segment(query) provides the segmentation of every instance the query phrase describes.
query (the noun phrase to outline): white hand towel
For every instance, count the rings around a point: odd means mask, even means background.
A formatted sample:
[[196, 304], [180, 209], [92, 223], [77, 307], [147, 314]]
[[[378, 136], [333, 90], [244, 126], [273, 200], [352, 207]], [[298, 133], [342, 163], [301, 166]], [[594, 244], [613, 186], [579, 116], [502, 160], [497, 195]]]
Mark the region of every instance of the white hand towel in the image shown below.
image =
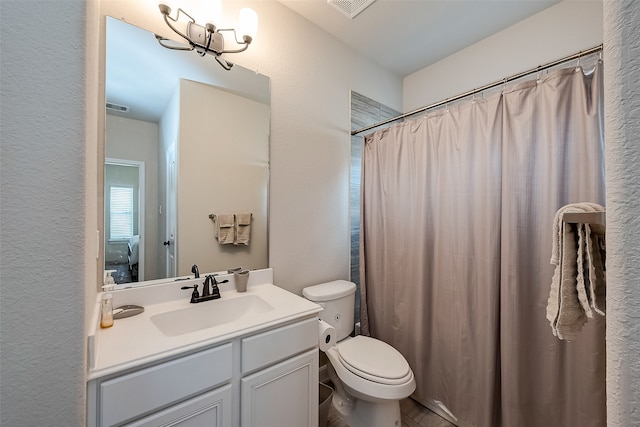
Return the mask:
[[235, 238], [234, 245], [249, 245], [250, 241], [251, 223], [252, 217], [252, 213], [239, 213], [235, 215]]
[[586, 256], [587, 258], [587, 248], [585, 224], [576, 224], [576, 227], [578, 236], [577, 259], [576, 263], [577, 269], [576, 286], [577, 296], [583, 310], [588, 318], [593, 318], [593, 313], [591, 309], [587, 287], [589, 271]]
[[585, 228], [588, 236], [587, 243], [587, 251], [589, 278], [588, 285], [588, 289], [590, 305], [593, 310], [600, 315], [604, 316], [606, 307], [605, 300], [606, 289], [605, 256], [605, 235], [603, 226], [585, 224]]
[[233, 244], [235, 237], [234, 222], [235, 224], [234, 215], [232, 214], [217, 214], [214, 219], [215, 225], [215, 229], [214, 234], [218, 241], [219, 245], [228, 244]]
[[563, 243], [565, 240], [565, 232], [570, 235], [567, 237], [573, 238], [572, 230], [570, 226], [565, 230], [565, 224], [563, 221], [563, 216], [565, 212], [577, 212], [576, 206], [568, 205], [561, 208], [556, 212], [553, 223], [552, 246], [552, 255], [550, 263], [556, 266], [552, 280], [547, 307], [547, 319], [550, 321], [554, 334], [557, 335], [556, 325], [559, 312], [561, 299], [560, 294], [561, 285], [563, 278], [561, 260], [561, 255], [563, 248]]
[[[578, 256], [577, 265], [578, 269], [577, 284], [578, 298], [585, 313], [588, 318], [593, 318], [593, 300], [596, 284], [595, 269], [592, 251], [593, 248], [590, 225], [586, 223], [576, 224], [578, 232]], [[604, 208], [598, 204], [586, 202], [576, 206], [585, 212], [591, 212], [602, 211]]]
[[553, 326], [559, 339], [571, 340], [577, 337], [587, 319], [579, 301], [577, 287], [577, 256], [578, 252], [575, 225], [571, 224], [563, 223], [562, 228], [564, 232], [562, 245], [561, 262], [558, 267], [560, 271], [559, 290], [558, 295], [559, 299], [558, 310]]

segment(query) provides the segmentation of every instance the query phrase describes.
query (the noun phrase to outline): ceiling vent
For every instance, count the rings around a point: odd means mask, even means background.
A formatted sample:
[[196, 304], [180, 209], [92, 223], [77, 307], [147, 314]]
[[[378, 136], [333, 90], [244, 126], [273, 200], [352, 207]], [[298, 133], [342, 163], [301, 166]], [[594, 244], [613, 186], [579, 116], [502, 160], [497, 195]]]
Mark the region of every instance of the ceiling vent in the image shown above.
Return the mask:
[[113, 103], [107, 102], [106, 105], [106, 109], [112, 111], [122, 113], [129, 113], [130, 107]]
[[366, 8], [376, 0], [327, 0], [328, 3], [348, 17], [352, 19], [360, 13]]

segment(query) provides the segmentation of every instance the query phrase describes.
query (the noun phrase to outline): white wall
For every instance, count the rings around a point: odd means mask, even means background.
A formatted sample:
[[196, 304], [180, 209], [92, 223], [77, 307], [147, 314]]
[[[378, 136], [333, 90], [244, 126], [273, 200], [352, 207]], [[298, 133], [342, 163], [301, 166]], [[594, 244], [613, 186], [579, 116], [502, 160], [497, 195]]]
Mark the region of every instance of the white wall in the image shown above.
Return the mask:
[[[201, 273], [227, 270], [233, 267], [243, 267], [249, 269], [264, 268], [268, 266], [267, 217], [267, 195], [269, 180], [269, 106], [264, 104], [206, 84], [187, 80], [180, 80], [180, 123], [178, 181], [178, 219], [177, 240], [178, 276], [189, 275], [193, 264], [197, 264]], [[214, 236], [215, 225], [208, 214], [253, 213], [249, 245], [220, 245]]]
[[[85, 84], [87, 70], [85, 44], [86, 3], [77, 1], [64, 8], [58, 2], [46, 1], [0, 1], [1, 52], [0, 69], [0, 242], [0, 426], [29, 426], [46, 425], [79, 426], [84, 424], [85, 373], [85, 290], [88, 282], [95, 288], [94, 277], [87, 281], [85, 265], [90, 258], [96, 263], [95, 234], [86, 237], [86, 202], [95, 205], [96, 177], [92, 177], [93, 188], [88, 189], [85, 174], [88, 133], [96, 124], [86, 127], [86, 113], [88, 97]], [[25, 33], [25, 28], [39, 28], [38, 35]], [[43, 36], [50, 46], [42, 48]], [[93, 238], [93, 246], [85, 244]]]
[[640, 426], [640, 253], [638, 249], [640, 245], [640, 197], [638, 193], [640, 186], [640, 171], [637, 164], [640, 154], [640, 33], [640, 2], [636, 1], [605, 2], [604, 27], [605, 133], [607, 164], [607, 321], [607, 423], [612, 426]]
[[546, 63], [598, 45], [602, 43], [602, 1], [576, 1], [566, 0], [543, 11], [434, 64], [404, 78], [403, 95], [403, 111], [407, 112], [474, 89]]

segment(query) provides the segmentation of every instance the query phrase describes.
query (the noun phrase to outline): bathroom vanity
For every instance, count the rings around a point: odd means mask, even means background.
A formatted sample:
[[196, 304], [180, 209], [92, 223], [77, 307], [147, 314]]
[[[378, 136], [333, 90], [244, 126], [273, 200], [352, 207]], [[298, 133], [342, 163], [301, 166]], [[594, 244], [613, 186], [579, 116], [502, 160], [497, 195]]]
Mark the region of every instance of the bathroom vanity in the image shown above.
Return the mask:
[[227, 279], [228, 283], [219, 285], [222, 298], [190, 305], [190, 293], [180, 287], [204, 282], [204, 278], [122, 290], [113, 293], [114, 307], [127, 304], [136, 304], [146, 307], [143, 313], [133, 317], [116, 320], [112, 329], [95, 328], [89, 337], [89, 373], [87, 401], [89, 426], [208, 426], [243, 427], [318, 426], [318, 317], [321, 307], [272, 284], [272, 270], [266, 269], [251, 272], [247, 293], [236, 293], [233, 282], [233, 275], [219, 276], [219, 281]]

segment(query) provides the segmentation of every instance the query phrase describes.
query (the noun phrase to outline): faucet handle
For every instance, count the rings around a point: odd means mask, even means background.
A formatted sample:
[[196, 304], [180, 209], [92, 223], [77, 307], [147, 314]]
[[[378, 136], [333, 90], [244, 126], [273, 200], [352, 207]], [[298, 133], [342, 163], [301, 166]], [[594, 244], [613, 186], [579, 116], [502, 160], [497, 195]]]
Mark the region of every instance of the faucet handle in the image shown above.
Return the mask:
[[181, 288], [182, 290], [193, 289], [193, 290], [190, 302], [193, 303], [197, 302], [197, 300], [200, 296], [198, 290], [198, 285], [196, 284], [192, 286], [182, 286]]

